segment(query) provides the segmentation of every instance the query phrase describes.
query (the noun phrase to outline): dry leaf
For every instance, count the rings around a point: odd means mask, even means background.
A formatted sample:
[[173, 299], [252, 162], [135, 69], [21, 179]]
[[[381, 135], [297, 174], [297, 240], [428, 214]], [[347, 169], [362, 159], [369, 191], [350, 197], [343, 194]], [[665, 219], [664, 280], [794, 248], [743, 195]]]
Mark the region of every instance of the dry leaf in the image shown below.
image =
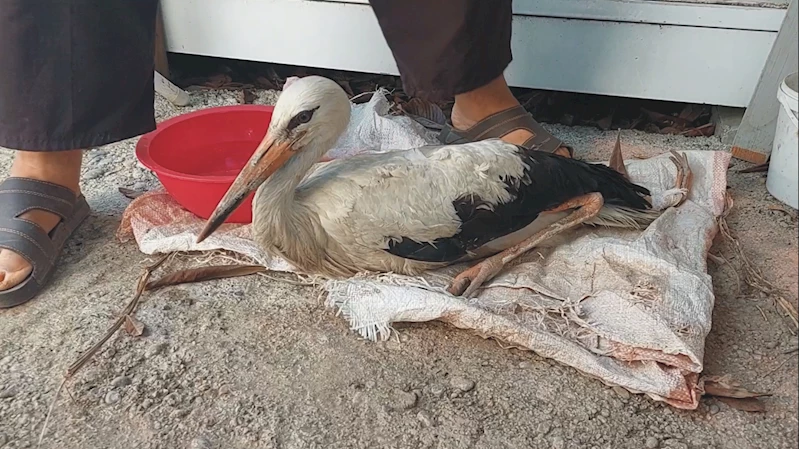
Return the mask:
[[660, 134], [670, 134], [674, 135], [679, 134], [682, 132], [677, 128], [672, 126], [668, 126], [659, 130]]
[[244, 88], [246, 89], [241, 90], [239, 95], [239, 99], [238, 99], [240, 104], [253, 104], [253, 103], [257, 97], [256, 96], [252, 91], [253, 90], [248, 89]]
[[204, 84], [205, 86], [213, 88], [220, 88], [228, 85], [232, 82], [232, 78], [228, 75], [224, 74], [217, 74], [208, 78], [208, 79]]
[[717, 399], [732, 408], [738, 410], [750, 412], [765, 412], [765, 404], [761, 401], [755, 398], [741, 398], [719, 397]]
[[269, 66], [266, 74], [267, 78], [271, 80], [274, 85], [279, 86], [283, 86], [286, 80], [279, 75], [278, 75], [274, 68], [271, 66]]
[[755, 412], [765, 412], [765, 405], [757, 398], [762, 397], [772, 396], [768, 393], [751, 392], [742, 388], [738, 385], [722, 377], [711, 376], [704, 378], [701, 382], [705, 395], [715, 397], [720, 401], [735, 409], [744, 411]]
[[653, 123], [646, 123], [643, 129], [645, 132], [658, 134], [659, 132], [660, 134], [660, 128], [656, 125]]
[[629, 174], [626, 169], [622, 152], [621, 148], [620, 139], [621, 131], [619, 130], [617, 134], [616, 142], [609, 162], [609, 166], [629, 180], [630, 179]]
[[715, 124], [709, 123], [704, 125], [684, 131], [680, 134], [690, 137], [698, 137], [702, 136], [707, 137], [714, 135], [715, 131]]
[[648, 117], [650, 121], [660, 126], [672, 127], [681, 130], [691, 124], [682, 118], [664, 114], [644, 108], [640, 108], [640, 111], [644, 113]]
[[706, 394], [711, 396], [733, 398], [751, 398], [772, 396], [770, 393], [751, 392], [742, 388], [738, 385], [725, 379], [717, 377], [709, 377], [704, 380], [703, 387]]
[[279, 86], [276, 86], [272, 81], [267, 78], [263, 76], [258, 76], [256, 79], [256, 85], [260, 88], [272, 90], [276, 90], [279, 89]]
[[747, 168], [739, 170], [738, 169], [738, 173], [748, 173], [763, 172], [767, 171], [769, 167], [770, 161], [765, 163], [757, 165]]
[[596, 125], [601, 129], [604, 131], [608, 131], [611, 127], [614, 114], [612, 112], [607, 116], [602, 118], [596, 121]]
[[790, 217], [792, 214], [788, 210], [781, 206], [777, 205], [770, 205], [769, 204], [768, 209], [772, 211], [777, 211], [781, 212]]
[[265, 267], [258, 265], [218, 265], [214, 266], [201, 267], [182, 270], [165, 276], [157, 280], [148, 283], [145, 290], [153, 290], [167, 286], [226, 278], [244, 276], [266, 271]]
[[419, 98], [414, 98], [399, 107], [405, 113], [421, 122], [419, 118], [430, 123], [422, 123], [424, 126], [433, 125], [433, 124], [443, 126], [446, 122], [446, 117], [439, 106]]
[[698, 105], [689, 105], [691, 104], [685, 106], [679, 115], [679, 118], [684, 120], [687, 122], [693, 122], [706, 112], [706, 108]]
[[548, 94], [546, 91], [532, 91], [518, 97], [519, 101], [524, 108], [528, 110], [532, 110], [536, 108], [543, 102], [547, 100]]
[[134, 317], [129, 314], [125, 315], [124, 328], [127, 333], [132, 336], [137, 337], [142, 335], [145, 329], [145, 325]]
[[344, 79], [339, 79], [341, 80], [336, 80], [336, 81], [345, 91], [350, 98], [354, 96], [355, 95], [348, 81]]
[[119, 187], [118, 189], [121, 194], [126, 197], [130, 199], [135, 199], [147, 192], [143, 191], [139, 191], [123, 187]]

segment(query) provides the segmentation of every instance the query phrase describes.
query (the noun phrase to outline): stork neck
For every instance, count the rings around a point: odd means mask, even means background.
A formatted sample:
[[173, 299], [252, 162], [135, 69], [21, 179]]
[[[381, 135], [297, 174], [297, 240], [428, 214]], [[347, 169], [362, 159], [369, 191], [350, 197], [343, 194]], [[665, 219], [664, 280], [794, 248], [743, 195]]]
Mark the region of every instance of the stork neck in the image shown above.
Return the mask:
[[256, 207], [270, 208], [269, 212], [264, 210], [263, 215], [272, 215], [287, 212], [294, 200], [296, 189], [305, 176], [327, 151], [328, 146], [311, 144], [289, 160], [266, 180], [259, 189], [257, 195]]

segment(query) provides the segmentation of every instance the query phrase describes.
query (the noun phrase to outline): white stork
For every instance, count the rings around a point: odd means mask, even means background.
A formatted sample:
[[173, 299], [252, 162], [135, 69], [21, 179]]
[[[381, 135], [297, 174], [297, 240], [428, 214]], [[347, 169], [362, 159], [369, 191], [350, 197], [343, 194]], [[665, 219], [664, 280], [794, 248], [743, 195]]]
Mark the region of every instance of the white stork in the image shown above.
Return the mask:
[[[583, 223], [637, 228], [649, 224], [661, 213], [651, 208], [648, 189], [633, 183], [612, 168], [537, 151], [529, 151], [497, 139], [459, 145], [433, 146], [387, 153], [358, 155], [325, 163], [309, 174], [314, 165], [331, 149], [348, 125], [352, 106], [341, 86], [329, 79], [311, 75], [288, 84], [276, 104], [268, 132], [213, 213], [197, 241], [202, 241], [222, 224], [225, 218], [254, 190], [253, 215], [253, 238], [267, 253], [284, 258], [302, 272], [335, 278], [351, 276], [360, 272], [390, 272], [413, 275], [449, 264], [488, 257], [457, 276], [447, 290], [454, 295], [473, 296], [481, 285], [497, 274], [503, 266], [553, 235]], [[686, 159], [680, 157], [672, 159], [678, 166], [678, 184], [688, 180]], [[688, 191], [686, 185], [677, 185], [681, 203]]]

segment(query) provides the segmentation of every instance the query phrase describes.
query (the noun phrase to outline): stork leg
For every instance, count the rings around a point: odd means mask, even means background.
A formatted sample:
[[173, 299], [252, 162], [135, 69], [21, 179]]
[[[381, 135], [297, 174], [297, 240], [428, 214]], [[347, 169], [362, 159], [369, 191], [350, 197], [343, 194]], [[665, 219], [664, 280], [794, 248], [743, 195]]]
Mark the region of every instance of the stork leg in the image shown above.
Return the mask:
[[484, 283], [490, 280], [500, 272], [502, 268], [520, 256], [561, 232], [571, 229], [598, 215], [604, 204], [603, 196], [599, 193], [592, 193], [574, 198], [547, 212], [554, 213], [572, 209], [576, 209], [569, 215], [541, 230], [518, 244], [480, 262], [456, 276], [448, 288], [449, 294], [460, 295], [471, 298]]

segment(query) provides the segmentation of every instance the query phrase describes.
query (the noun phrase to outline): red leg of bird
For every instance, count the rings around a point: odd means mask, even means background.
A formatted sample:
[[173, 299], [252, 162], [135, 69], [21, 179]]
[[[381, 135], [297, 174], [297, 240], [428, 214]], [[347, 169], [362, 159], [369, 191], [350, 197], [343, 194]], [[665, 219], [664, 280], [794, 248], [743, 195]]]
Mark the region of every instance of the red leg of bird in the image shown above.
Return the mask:
[[573, 209], [577, 209], [569, 215], [541, 230], [529, 238], [514, 246], [500, 253], [485, 259], [456, 276], [448, 288], [448, 292], [454, 295], [461, 295], [467, 297], [474, 297], [476, 292], [481, 286], [499, 273], [504, 266], [545, 241], [562, 232], [573, 228], [596, 216], [604, 205], [604, 201], [601, 193], [593, 193], [574, 198], [549, 211], [551, 213]]

